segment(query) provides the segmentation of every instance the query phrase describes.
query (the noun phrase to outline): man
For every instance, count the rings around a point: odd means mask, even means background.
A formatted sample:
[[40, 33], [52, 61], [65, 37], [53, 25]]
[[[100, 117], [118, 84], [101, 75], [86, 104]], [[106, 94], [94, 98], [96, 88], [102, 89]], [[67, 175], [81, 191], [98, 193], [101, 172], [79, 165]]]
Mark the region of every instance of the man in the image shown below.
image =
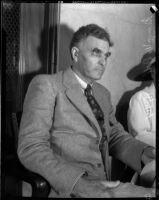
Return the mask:
[[[21, 162], [29, 169], [40, 174], [48, 180], [52, 188], [49, 197], [139, 197], [143, 197], [146, 195], [150, 195], [154, 196], [154, 190], [133, 185], [129, 183], [120, 183], [120, 181], [110, 182], [109, 167], [109, 162], [108, 158], [109, 154], [117, 158], [131, 167], [136, 171], [140, 173], [142, 168], [142, 164], [146, 164], [155, 158], [154, 148], [150, 147], [144, 143], [136, 140], [125, 132], [122, 126], [116, 121], [110, 99], [110, 93], [101, 85], [95, 82], [101, 78], [104, 72], [108, 58], [110, 54], [109, 49], [112, 44], [109, 34], [102, 28], [93, 24], [81, 27], [75, 34], [72, 39], [70, 47], [73, 62], [72, 67], [63, 72], [60, 72], [54, 75], [39, 75], [33, 79], [29, 87], [25, 99], [20, 129], [18, 152]], [[95, 107], [92, 106], [90, 100], [95, 103]], [[84, 90], [91, 87], [93, 91]], [[94, 114], [99, 112], [99, 118]], [[88, 88], [86, 84], [90, 84]]]

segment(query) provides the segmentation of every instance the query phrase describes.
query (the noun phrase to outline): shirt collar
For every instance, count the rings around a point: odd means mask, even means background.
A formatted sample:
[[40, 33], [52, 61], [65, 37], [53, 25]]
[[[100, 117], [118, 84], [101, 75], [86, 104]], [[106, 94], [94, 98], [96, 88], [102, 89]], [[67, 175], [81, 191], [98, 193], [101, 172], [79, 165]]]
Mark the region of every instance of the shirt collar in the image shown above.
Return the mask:
[[88, 84], [84, 81], [74, 72], [75, 76], [80, 84], [82, 88], [82, 89], [86, 89], [87, 85]]
[[[74, 74], [77, 79], [83, 90], [86, 89], [87, 85], [87, 83], [83, 80], [72, 70]], [[89, 84], [92, 86], [94, 84]]]

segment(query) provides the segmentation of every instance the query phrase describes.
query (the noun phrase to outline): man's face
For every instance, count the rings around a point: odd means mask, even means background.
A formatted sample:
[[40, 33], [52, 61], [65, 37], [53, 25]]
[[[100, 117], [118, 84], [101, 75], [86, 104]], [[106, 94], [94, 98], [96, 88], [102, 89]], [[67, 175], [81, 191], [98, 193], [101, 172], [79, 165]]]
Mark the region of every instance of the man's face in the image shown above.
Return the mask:
[[84, 80], [88, 83], [92, 82], [92, 81], [101, 79], [102, 76], [105, 70], [105, 69], [107, 62], [107, 58], [108, 58], [110, 54], [109, 49], [109, 44], [108, 42], [98, 38], [91, 36], [90, 36], [85, 39], [86, 40], [81, 41], [77, 48], [77, 59], [76, 66], [74, 69], [77, 74]]

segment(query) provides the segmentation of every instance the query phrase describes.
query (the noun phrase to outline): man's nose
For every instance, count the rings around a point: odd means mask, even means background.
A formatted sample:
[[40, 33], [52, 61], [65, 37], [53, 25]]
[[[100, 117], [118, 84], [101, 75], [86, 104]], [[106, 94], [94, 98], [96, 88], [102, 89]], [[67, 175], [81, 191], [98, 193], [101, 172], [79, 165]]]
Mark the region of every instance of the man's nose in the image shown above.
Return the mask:
[[106, 65], [106, 61], [105, 57], [101, 57], [99, 60], [100, 65], [105, 66]]

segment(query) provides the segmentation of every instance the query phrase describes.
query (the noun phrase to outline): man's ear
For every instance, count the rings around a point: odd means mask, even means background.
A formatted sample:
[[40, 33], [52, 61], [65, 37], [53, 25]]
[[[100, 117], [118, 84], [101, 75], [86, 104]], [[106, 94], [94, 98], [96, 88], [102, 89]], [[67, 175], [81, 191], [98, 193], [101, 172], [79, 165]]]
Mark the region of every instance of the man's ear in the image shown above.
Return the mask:
[[79, 61], [78, 60], [79, 49], [76, 47], [72, 47], [71, 51], [72, 57], [75, 62]]

